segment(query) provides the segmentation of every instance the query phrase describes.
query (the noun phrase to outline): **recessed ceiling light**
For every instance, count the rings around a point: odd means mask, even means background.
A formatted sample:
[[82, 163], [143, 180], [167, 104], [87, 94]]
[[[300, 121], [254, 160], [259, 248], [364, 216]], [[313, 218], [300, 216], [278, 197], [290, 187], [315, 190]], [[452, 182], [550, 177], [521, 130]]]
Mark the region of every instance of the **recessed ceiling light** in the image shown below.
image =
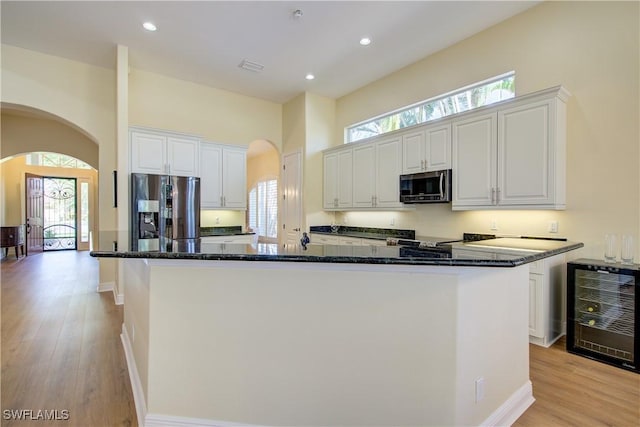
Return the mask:
[[305, 76], [305, 77], [307, 80], [311, 80], [315, 79], [315, 76], [312, 74], [310, 73]]
[[359, 43], [364, 46], [370, 45], [371, 41], [369, 38], [365, 37], [361, 39]]
[[157, 27], [151, 22], [144, 22], [143, 24], [143, 28], [148, 31], [150, 31], [152, 32], [157, 30]]

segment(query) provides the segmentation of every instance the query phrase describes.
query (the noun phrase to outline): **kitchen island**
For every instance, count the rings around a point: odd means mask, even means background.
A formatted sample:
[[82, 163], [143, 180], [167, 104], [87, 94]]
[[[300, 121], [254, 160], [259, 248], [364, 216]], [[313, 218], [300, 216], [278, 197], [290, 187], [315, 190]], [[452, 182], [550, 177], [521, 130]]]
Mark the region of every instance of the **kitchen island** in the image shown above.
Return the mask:
[[283, 246], [273, 245], [203, 245], [197, 253], [102, 251], [91, 252], [96, 257], [119, 257], [126, 277], [123, 339], [141, 425], [181, 425], [400, 426], [510, 424], [533, 402], [528, 355], [529, 262], [582, 247], [580, 243], [552, 242], [545, 248], [493, 248], [453, 245], [444, 257], [439, 251], [408, 251], [402, 247]]

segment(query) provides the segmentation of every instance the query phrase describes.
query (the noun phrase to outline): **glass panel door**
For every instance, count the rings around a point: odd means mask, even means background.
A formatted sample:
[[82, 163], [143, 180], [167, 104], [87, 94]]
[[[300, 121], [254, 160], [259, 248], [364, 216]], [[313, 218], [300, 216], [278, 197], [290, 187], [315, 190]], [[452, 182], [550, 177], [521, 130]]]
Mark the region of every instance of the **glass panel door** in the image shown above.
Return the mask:
[[73, 250], [77, 249], [77, 229], [76, 206], [76, 178], [69, 178], [44, 177], [44, 225], [43, 229], [44, 237], [44, 251], [59, 250]]

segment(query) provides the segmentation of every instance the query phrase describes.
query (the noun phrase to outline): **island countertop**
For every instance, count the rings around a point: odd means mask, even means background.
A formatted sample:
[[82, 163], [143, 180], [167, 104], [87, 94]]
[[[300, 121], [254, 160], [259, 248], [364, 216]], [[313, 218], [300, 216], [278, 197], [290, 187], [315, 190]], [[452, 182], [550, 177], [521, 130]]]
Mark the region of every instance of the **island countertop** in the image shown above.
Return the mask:
[[494, 239], [477, 242], [460, 242], [436, 248], [421, 248], [401, 246], [352, 246], [309, 244], [306, 248], [299, 244], [291, 245], [267, 244], [263, 243], [243, 244], [201, 243], [199, 248], [187, 251], [155, 251], [143, 252], [117, 248], [115, 233], [100, 235], [100, 248], [90, 251], [92, 257], [116, 258], [171, 259], [242, 261], [263, 261], [329, 263], [427, 265], [488, 267], [515, 267], [583, 247], [583, 243], [551, 240], [517, 239]]

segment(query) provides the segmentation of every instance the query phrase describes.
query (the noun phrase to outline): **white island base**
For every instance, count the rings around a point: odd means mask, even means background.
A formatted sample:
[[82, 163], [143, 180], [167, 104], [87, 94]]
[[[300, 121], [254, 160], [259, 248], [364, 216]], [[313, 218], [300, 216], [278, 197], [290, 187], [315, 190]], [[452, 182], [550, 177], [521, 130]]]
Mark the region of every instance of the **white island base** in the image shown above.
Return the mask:
[[534, 402], [529, 375], [528, 326], [529, 265], [510, 268], [235, 261], [121, 259], [126, 279], [123, 337], [140, 426], [226, 426], [247, 425], [302, 426], [434, 426], [510, 425]]

